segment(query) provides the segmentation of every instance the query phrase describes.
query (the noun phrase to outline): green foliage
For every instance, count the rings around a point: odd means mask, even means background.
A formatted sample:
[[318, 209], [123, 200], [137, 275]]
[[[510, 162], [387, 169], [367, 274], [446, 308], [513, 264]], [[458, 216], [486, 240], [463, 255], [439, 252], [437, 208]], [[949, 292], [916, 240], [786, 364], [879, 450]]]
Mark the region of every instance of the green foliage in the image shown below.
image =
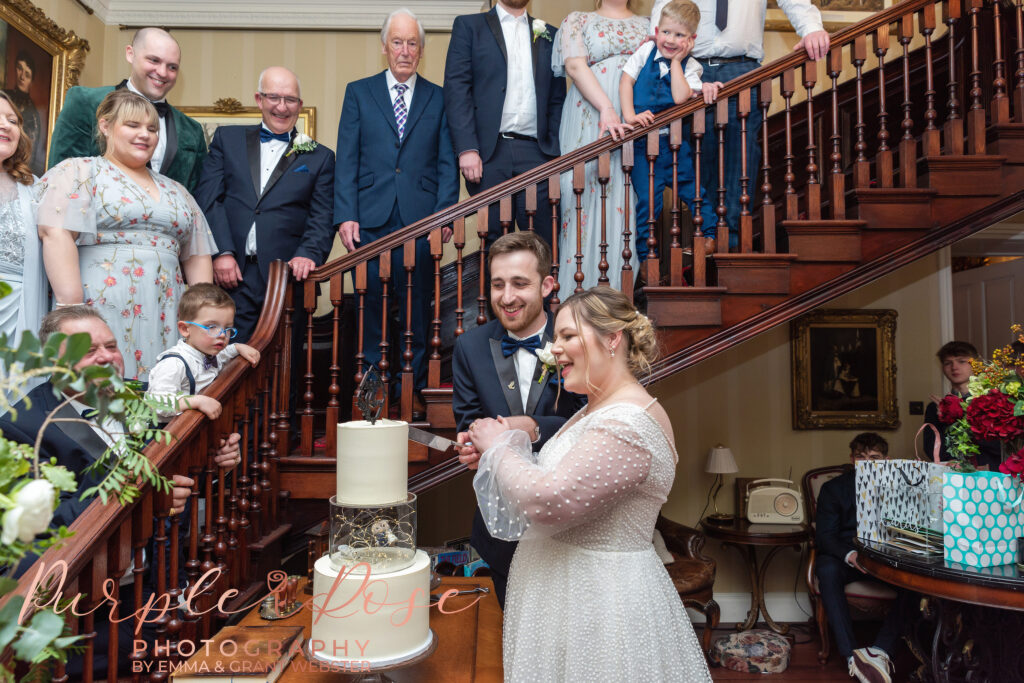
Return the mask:
[[966, 473], [977, 471], [970, 459], [980, 453], [979, 448], [973, 439], [966, 417], [962, 417], [950, 424], [946, 429], [945, 440], [946, 449], [953, 457], [951, 468], [958, 471]]

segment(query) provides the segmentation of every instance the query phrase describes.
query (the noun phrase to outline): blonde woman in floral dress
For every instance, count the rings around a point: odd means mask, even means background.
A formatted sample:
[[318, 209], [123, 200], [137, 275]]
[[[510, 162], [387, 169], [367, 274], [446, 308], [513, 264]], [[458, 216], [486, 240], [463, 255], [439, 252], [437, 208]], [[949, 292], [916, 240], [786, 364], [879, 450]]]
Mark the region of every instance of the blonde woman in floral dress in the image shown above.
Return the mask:
[[[566, 154], [596, 140], [607, 132], [617, 139], [630, 127], [622, 124], [618, 88], [622, 66], [648, 35], [649, 19], [632, 14], [632, 0], [598, 0], [596, 12], [571, 12], [563, 22], [557, 35], [551, 65], [556, 76], [569, 76], [573, 81], [563, 108], [559, 134], [561, 153]], [[606, 202], [607, 275], [612, 287], [619, 288], [621, 280], [624, 223], [628, 215], [632, 234], [636, 235], [633, 215], [635, 200], [632, 189], [627, 198], [623, 182], [620, 153], [612, 154]], [[585, 184], [582, 201], [581, 242], [584, 280], [580, 286], [585, 289], [598, 285], [601, 236], [601, 188], [596, 161], [585, 166]], [[564, 300], [576, 290], [577, 214], [571, 173], [563, 175], [561, 180], [562, 224], [558, 245], [560, 299]], [[636, 272], [635, 247], [630, 262]]]
[[158, 354], [176, 343], [177, 303], [186, 283], [212, 282], [212, 254], [217, 248], [204, 216], [184, 186], [146, 167], [157, 143], [159, 129], [156, 109], [147, 100], [122, 88], [107, 96], [96, 111], [103, 157], [71, 158], [52, 168], [43, 178], [38, 214], [39, 234], [43, 244], [43, 262], [58, 306], [86, 303], [100, 310], [125, 353], [125, 377], [145, 379]]

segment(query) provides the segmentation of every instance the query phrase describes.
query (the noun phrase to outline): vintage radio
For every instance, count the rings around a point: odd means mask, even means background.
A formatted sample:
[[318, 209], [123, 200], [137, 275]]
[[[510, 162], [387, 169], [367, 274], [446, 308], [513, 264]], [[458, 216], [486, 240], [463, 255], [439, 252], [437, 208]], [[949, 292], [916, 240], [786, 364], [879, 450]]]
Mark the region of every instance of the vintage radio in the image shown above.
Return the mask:
[[[768, 478], [751, 481], [748, 485], [745, 497], [747, 519], [752, 523], [787, 524], [799, 524], [804, 522], [804, 509], [802, 496], [793, 486], [793, 482], [785, 479]], [[779, 482], [787, 486], [766, 485], [771, 482]]]

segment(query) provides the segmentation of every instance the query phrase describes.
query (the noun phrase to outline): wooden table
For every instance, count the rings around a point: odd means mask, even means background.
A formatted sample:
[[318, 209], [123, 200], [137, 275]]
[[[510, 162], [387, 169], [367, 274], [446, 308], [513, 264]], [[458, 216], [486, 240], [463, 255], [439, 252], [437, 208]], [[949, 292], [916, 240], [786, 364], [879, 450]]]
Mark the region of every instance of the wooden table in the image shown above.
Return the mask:
[[[738, 631], [750, 630], [758, 620], [758, 614], [763, 615], [765, 622], [770, 629], [780, 634], [789, 632], [789, 624], [776, 624], [767, 611], [764, 597], [765, 591], [764, 586], [769, 564], [779, 550], [785, 547], [792, 547], [799, 551], [803, 543], [809, 540], [809, 531], [805, 525], [768, 524], [752, 523], [744, 519], [735, 519], [728, 525], [710, 523], [706, 517], [701, 522], [701, 527], [705, 535], [709, 538], [721, 541], [723, 547], [729, 546], [734, 548], [743, 555], [747, 563], [751, 588], [751, 606], [745, 621], [737, 626]], [[771, 547], [759, 565], [756, 550], [758, 546]]]
[[[437, 650], [424, 661], [409, 668], [387, 672], [387, 676], [397, 682], [406, 683], [501, 683], [503, 679], [502, 656], [502, 614], [493, 590], [493, 585], [489, 577], [444, 577], [441, 586], [433, 592], [440, 593], [451, 588], [461, 590], [483, 586], [490, 588], [491, 592], [480, 599], [475, 606], [454, 614], [443, 614], [431, 607], [430, 626], [438, 638]], [[318, 671], [319, 663], [309, 663], [300, 651], [278, 681], [285, 683], [337, 683], [344, 681], [358, 680], [359, 676]], [[297, 614], [284, 620], [269, 622], [259, 618], [258, 609], [253, 609], [241, 620], [240, 625], [298, 625], [304, 628], [304, 639], [309, 637], [312, 617], [310, 610], [304, 609]], [[450, 597], [445, 603], [447, 611], [455, 610], [469, 604], [480, 595]], [[308, 598], [308, 594], [300, 593], [300, 597]]]

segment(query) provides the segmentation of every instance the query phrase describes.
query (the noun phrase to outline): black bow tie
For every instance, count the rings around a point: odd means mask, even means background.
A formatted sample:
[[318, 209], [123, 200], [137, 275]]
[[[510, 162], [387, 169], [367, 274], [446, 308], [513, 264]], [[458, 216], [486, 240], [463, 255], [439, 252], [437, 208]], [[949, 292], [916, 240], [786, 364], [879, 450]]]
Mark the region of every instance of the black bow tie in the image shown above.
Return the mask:
[[508, 357], [515, 353], [518, 349], [522, 348], [534, 353], [542, 347], [542, 342], [539, 334], [523, 339], [516, 339], [506, 333], [501, 339], [501, 345], [503, 356]]
[[263, 143], [268, 142], [272, 140], [276, 140], [287, 143], [290, 141], [290, 132], [278, 133], [274, 133], [265, 128], [260, 128], [260, 142]]
[[154, 102], [152, 103], [156, 110], [160, 118], [166, 118], [170, 114], [171, 106], [165, 101], [160, 102]]
[[214, 369], [218, 368], [218, 361], [216, 355], [208, 355], [204, 354], [203, 363], [203, 370]]

